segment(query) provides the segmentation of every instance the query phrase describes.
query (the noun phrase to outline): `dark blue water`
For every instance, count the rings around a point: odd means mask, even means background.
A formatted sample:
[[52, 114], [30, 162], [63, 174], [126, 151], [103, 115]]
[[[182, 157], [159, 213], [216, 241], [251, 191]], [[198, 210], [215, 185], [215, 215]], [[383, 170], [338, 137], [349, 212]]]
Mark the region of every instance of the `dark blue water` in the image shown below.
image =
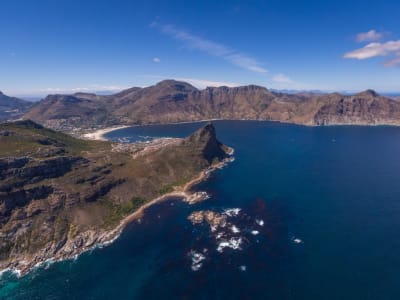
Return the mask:
[[[213, 174], [210, 180], [197, 187], [208, 192], [213, 196], [208, 201], [191, 206], [177, 200], [165, 202], [150, 208], [141, 222], [132, 223], [114, 244], [85, 254], [76, 260], [53, 264], [44, 269], [39, 269], [20, 279], [8, 274], [0, 278], [0, 298], [7, 299], [400, 299], [400, 287], [398, 283], [400, 262], [400, 127], [321, 127], [313, 128], [262, 122], [240, 122], [222, 121], [215, 123], [220, 140], [235, 148], [236, 161]], [[222, 253], [217, 251], [219, 241], [215, 237], [219, 230], [212, 233], [207, 225], [193, 225], [186, 219], [190, 213], [197, 210], [208, 209], [218, 212], [235, 207], [243, 209], [237, 217], [227, 219], [241, 231], [230, 235], [243, 239], [239, 249], [225, 248]], [[142, 136], [185, 136], [202, 125], [196, 124], [139, 127], [120, 130], [107, 135], [111, 139]], [[199, 270], [192, 271], [191, 250], [205, 255]], [[258, 225], [255, 220], [264, 220], [264, 226]], [[257, 235], [250, 234], [255, 230], [259, 231]]]

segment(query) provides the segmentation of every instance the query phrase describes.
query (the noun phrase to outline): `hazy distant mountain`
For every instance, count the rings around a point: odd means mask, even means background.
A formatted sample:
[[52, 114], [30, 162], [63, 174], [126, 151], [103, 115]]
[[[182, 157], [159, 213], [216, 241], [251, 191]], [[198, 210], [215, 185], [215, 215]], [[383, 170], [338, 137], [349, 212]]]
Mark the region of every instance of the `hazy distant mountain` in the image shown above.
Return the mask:
[[128, 89], [113, 95], [104, 96], [92, 94], [80, 93], [72, 95], [50, 95], [43, 100], [35, 104], [24, 117], [31, 119], [53, 128], [65, 130], [69, 130], [75, 127], [85, 127], [97, 125], [106, 126], [120, 124], [142, 124], [193, 121], [205, 119], [240, 119], [267, 120], [309, 125], [350, 124], [400, 124], [400, 102], [379, 95], [371, 90], [353, 95], [301, 93], [294, 94], [278, 92], [273, 92], [263, 87], [253, 85], [237, 87], [210, 87], [200, 90], [185, 82], [170, 80], [164, 80], [153, 86], [142, 88], [136, 87]]
[[0, 91], [0, 120], [3, 120], [12, 119], [23, 115], [32, 104], [29, 102], [18, 98], [12, 97], [10, 97], [4, 94]]

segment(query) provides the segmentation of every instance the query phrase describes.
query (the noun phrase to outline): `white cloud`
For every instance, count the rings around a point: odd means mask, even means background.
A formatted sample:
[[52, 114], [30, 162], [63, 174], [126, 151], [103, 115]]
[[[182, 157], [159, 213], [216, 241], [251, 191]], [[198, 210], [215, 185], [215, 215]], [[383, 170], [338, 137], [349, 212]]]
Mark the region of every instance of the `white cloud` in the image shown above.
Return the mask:
[[233, 87], [244, 85], [241, 83], [233, 82], [219, 81], [194, 78], [182, 77], [177, 77], [168, 75], [164, 76], [158, 75], [142, 75], [139, 77], [147, 78], [151, 78], [156, 80], [157, 81], [165, 80], [167, 78], [174, 79], [174, 80], [187, 82], [200, 89], [203, 89], [207, 87], [218, 87], [222, 86]]
[[370, 30], [370, 31], [362, 33], [357, 34], [356, 39], [357, 42], [373, 42], [381, 40], [383, 36], [383, 33], [378, 32], [375, 30]]
[[234, 87], [242, 85], [242, 84], [231, 82], [215, 81], [199, 79], [191, 78], [176, 78], [176, 80], [183, 81], [187, 82], [195, 86], [200, 89], [203, 89], [207, 87], [219, 87], [221, 86]]
[[37, 90], [32, 92], [37, 93], [68, 93], [87, 92], [100, 92], [104, 91], [111, 92], [115, 92], [120, 91], [127, 88], [128, 87], [109, 85], [102, 85], [94, 84], [89, 86], [83, 87], [75, 87], [69, 88], [51, 87]]
[[161, 61], [161, 59], [157, 57], [155, 57], [151, 60], [156, 63], [162, 62]]
[[[400, 40], [395, 41], [390, 41], [383, 43], [370, 43], [363, 47], [347, 53], [344, 56], [344, 58], [353, 59], [363, 60], [375, 57], [395, 55], [400, 52]], [[383, 65], [387, 66], [393, 66], [393, 62], [390, 62], [394, 60], [390, 60]]]
[[267, 71], [257, 60], [222, 44], [209, 40], [203, 38], [189, 33], [183, 30], [179, 29], [174, 26], [169, 24], [165, 25], [159, 24], [157, 22], [153, 22], [150, 26], [154, 28], [158, 28], [161, 32], [177, 40], [184, 42], [188, 46], [193, 49], [199, 50], [213, 56], [219, 57], [235, 65], [244, 69], [252, 71], [258, 73], [266, 73]]
[[278, 74], [274, 76], [273, 76], [272, 80], [277, 83], [286, 84], [284, 83], [288, 84], [292, 84], [293, 82], [290, 78], [283, 74]]
[[397, 53], [396, 57], [391, 59], [389, 59], [384, 62], [384, 66], [387, 67], [391, 67], [400, 66], [400, 52], [398, 53]]
[[348, 52], [343, 55], [344, 58], [351, 59], [364, 60], [376, 57], [388, 57], [382, 64], [386, 67], [400, 66], [400, 40], [394, 40], [383, 42], [376, 42], [383, 38], [385, 34], [374, 30], [367, 31], [369, 32], [359, 33], [356, 37], [356, 42], [369, 42], [368, 44], [361, 48], [356, 49], [352, 51]]

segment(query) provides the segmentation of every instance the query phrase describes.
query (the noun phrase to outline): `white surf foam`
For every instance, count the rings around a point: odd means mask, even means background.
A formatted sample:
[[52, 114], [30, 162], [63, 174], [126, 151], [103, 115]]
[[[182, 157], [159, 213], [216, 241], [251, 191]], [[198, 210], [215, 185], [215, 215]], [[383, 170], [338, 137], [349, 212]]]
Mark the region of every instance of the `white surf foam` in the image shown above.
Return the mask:
[[234, 225], [231, 226], [231, 231], [234, 233], [239, 233], [240, 231], [238, 227]]
[[298, 238], [293, 238], [292, 241], [296, 244], [300, 244], [304, 242], [300, 239]]
[[264, 221], [261, 219], [257, 219], [255, 220], [256, 224], [258, 224], [259, 226], [263, 226], [264, 225]]
[[226, 241], [223, 241], [218, 244], [217, 251], [221, 253], [223, 252], [225, 248], [230, 248], [234, 250], [241, 250], [242, 238], [240, 237], [232, 237], [232, 238]]
[[229, 209], [225, 209], [223, 213], [224, 214], [230, 217], [233, 217], [238, 216], [241, 210], [241, 208], [231, 208]]
[[190, 254], [192, 262], [191, 268], [193, 271], [197, 271], [202, 267], [203, 261], [207, 258], [201, 253], [197, 252], [191, 249]]

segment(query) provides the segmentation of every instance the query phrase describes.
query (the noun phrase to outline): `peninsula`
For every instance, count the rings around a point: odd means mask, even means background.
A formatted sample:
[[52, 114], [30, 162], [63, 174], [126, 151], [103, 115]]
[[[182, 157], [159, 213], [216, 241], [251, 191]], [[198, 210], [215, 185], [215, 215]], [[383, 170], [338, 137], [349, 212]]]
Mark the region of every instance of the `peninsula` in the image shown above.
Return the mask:
[[191, 202], [203, 197], [203, 193], [195, 193], [191, 191], [192, 186], [207, 177], [210, 171], [227, 161], [231, 149], [218, 141], [214, 127], [210, 122], [187, 138], [181, 139], [172, 139], [165, 143], [156, 144], [149, 148], [134, 144], [122, 145], [106, 141], [82, 140], [45, 128], [31, 120], [0, 124], [0, 215], [0, 269], [19, 270], [23, 275], [33, 267], [49, 259], [59, 260], [73, 257], [100, 244], [110, 242], [116, 238], [127, 223], [138, 216], [150, 205], [170, 197], [179, 197]]

